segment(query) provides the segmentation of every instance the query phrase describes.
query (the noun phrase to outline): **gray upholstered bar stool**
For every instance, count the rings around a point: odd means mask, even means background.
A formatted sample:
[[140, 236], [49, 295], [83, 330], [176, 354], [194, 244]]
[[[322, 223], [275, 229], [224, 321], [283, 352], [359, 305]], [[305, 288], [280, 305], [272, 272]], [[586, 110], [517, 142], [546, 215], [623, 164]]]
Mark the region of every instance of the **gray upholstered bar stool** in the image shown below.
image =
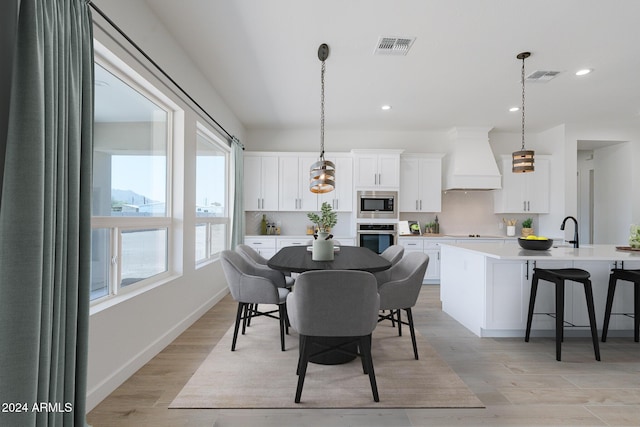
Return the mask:
[[609, 324], [611, 315], [629, 315], [629, 313], [611, 313], [617, 281], [620, 280], [631, 282], [634, 284], [634, 310], [633, 314], [634, 322], [634, 341], [639, 343], [640, 333], [640, 269], [630, 270], [615, 268], [611, 270], [609, 282], [606, 306], [602, 335], [602, 342], [606, 341]]
[[561, 345], [564, 333], [564, 305], [565, 283], [566, 280], [582, 283], [584, 287], [589, 318], [591, 332], [596, 360], [600, 361], [600, 355], [595, 316], [592, 288], [590, 278], [590, 273], [584, 270], [572, 268], [558, 269], [548, 269], [534, 268], [529, 305], [526, 331], [525, 342], [529, 342], [533, 314], [538, 285], [538, 280], [544, 280], [555, 284], [555, 289], [556, 299], [555, 303], [556, 335], [556, 360], [561, 361]]

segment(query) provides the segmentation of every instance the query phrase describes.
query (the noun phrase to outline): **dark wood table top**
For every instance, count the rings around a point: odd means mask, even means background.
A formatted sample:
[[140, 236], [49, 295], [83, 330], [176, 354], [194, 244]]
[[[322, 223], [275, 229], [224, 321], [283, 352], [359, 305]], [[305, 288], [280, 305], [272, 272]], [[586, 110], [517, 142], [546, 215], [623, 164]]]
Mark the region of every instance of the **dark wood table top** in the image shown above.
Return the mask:
[[371, 273], [385, 270], [391, 267], [391, 263], [374, 252], [367, 248], [352, 246], [340, 246], [338, 251], [334, 252], [334, 261], [313, 261], [311, 251], [308, 251], [306, 246], [293, 246], [281, 248], [268, 262], [268, 266], [274, 269], [298, 273], [314, 270], [357, 270], [371, 272]]

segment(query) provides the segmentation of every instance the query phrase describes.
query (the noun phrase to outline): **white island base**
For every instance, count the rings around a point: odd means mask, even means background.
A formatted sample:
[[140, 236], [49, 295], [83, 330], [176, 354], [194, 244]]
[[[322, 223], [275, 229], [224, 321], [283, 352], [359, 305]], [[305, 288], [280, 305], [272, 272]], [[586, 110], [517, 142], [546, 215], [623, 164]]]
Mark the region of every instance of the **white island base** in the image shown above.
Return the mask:
[[[533, 268], [581, 268], [591, 273], [598, 333], [600, 337], [603, 322], [610, 270], [614, 267], [632, 269], [640, 269], [640, 253], [617, 251], [614, 245], [597, 245], [576, 249], [569, 247], [553, 248], [547, 251], [536, 251], [524, 250], [513, 244], [477, 243], [473, 244], [442, 244], [441, 249], [441, 298], [443, 310], [479, 337], [524, 337], [525, 333]], [[588, 317], [584, 289], [581, 284], [566, 281], [565, 294], [565, 325], [574, 324], [574, 328], [565, 328], [565, 336], [590, 336]], [[612, 313], [633, 313], [633, 285], [628, 282], [618, 282]], [[555, 309], [554, 284], [540, 280], [534, 313], [553, 313]], [[611, 315], [608, 337], [633, 336], [633, 318], [623, 315]], [[534, 315], [531, 336], [555, 336], [555, 319], [547, 315]]]

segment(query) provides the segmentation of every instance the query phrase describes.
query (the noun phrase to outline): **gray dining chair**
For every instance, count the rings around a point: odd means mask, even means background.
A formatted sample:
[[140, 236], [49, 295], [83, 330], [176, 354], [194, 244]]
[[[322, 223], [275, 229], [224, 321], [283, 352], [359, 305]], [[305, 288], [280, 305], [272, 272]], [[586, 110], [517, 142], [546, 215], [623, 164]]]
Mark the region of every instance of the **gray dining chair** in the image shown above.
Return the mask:
[[[259, 270], [238, 253], [230, 250], [223, 250], [220, 256], [223, 269], [230, 292], [238, 304], [231, 350], [235, 351], [240, 321], [243, 325], [242, 332], [243, 336], [246, 331], [246, 322], [250, 317], [265, 316], [279, 320], [280, 332], [281, 350], [285, 351], [285, 342], [284, 338], [286, 323], [286, 298], [290, 292], [284, 285], [284, 276], [276, 270]], [[261, 312], [257, 308], [257, 304], [274, 304], [278, 306], [277, 310]], [[274, 315], [278, 311], [278, 316]]]
[[402, 258], [404, 254], [404, 246], [400, 245], [391, 245], [379, 255], [391, 262], [392, 266], [398, 263]]
[[[389, 310], [390, 314], [379, 314], [379, 321], [387, 319], [398, 325], [398, 335], [402, 336], [402, 324], [408, 325], [410, 330], [415, 359], [419, 359], [415, 335], [412, 308], [416, 303], [422, 284], [429, 261], [429, 256], [421, 252], [409, 252], [395, 265], [388, 270], [388, 281], [378, 285], [378, 290], [380, 297], [380, 310]], [[401, 315], [402, 310], [406, 312], [407, 318], [406, 322], [402, 320]]]
[[[379, 398], [371, 353], [371, 335], [376, 326], [379, 309], [379, 299], [376, 280], [371, 273], [360, 271], [334, 270], [322, 270], [302, 273], [298, 278], [294, 291], [287, 298], [287, 308], [291, 325], [300, 335], [300, 345], [297, 372], [299, 377], [294, 401], [299, 404], [308, 363], [313, 357], [331, 351], [353, 353], [353, 357], [360, 355], [364, 372], [368, 374], [373, 395], [374, 401], [378, 402]], [[326, 347], [326, 337], [341, 337], [338, 343]], [[359, 348], [359, 354], [349, 349], [355, 342]]]
[[[265, 268], [270, 270], [274, 270], [267, 266], [268, 260], [261, 256], [256, 250], [249, 246], [244, 244], [240, 244], [236, 246], [235, 250], [243, 256], [249, 261], [254, 263], [261, 267], [258, 268]], [[279, 274], [283, 274], [285, 278], [285, 287], [291, 288], [295, 282], [295, 278], [291, 277], [290, 273], [281, 273]]]

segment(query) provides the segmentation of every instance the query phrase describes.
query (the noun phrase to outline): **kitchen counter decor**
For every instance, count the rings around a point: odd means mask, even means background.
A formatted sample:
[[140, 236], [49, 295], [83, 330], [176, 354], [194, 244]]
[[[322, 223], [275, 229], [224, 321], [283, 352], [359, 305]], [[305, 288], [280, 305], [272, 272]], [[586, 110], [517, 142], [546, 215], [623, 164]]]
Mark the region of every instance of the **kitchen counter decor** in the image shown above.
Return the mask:
[[520, 246], [524, 249], [531, 250], [548, 250], [552, 247], [553, 243], [553, 239], [536, 239], [518, 238], [518, 242]]

